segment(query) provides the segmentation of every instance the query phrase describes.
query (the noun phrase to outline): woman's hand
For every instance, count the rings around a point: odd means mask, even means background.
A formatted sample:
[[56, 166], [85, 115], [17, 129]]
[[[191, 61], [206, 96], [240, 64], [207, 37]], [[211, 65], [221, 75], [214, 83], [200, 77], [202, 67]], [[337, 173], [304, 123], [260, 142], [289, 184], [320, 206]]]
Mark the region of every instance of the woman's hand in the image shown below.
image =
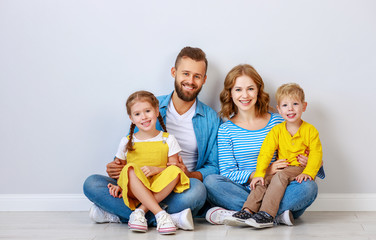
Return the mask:
[[287, 159], [282, 159], [278, 160], [274, 162], [268, 167], [266, 171], [266, 175], [273, 175], [277, 172], [280, 171], [290, 165], [289, 164], [286, 160]]
[[150, 166], [144, 166], [142, 167], [141, 168], [141, 169], [145, 175], [146, 177], [150, 177], [155, 175], [163, 171], [164, 169], [158, 167]]
[[108, 185], [110, 195], [116, 198], [121, 198], [122, 196], [122, 190], [120, 186], [114, 185], [110, 183]]
[[305, 153], [306, 155], [307, 153], [307, 156], [303, 155], [301, 155], [301, 154], [297, 156], [297, 160], [300, 164], [301, 167], [306, 167], [308, 161], [309, 151], [310, 150], [306, 150]]
[[257, 178], [253, 178], [250, 184], [251, 190], [254, 190], [257, 183], [260, 182], [261, 185], [264, 185], [264, 178], [262, 177], [255, 177]]
[[296, 177], [295, 176], [295, 180], [299, 183], [303, 183], [301, 182], [308, 180], [312, 180], [312, 177], [306, 174], [302, 174], [304, 173], [301, 174]]
[[122, 160], [118, 158], [115, 158], [115, 160], [107, 164], [106, 169], [107, 167], [106, 171], [109, 177], [114, 179], [118, 179], [121, 172], [123, 168], [126, 164], [126, 160]]

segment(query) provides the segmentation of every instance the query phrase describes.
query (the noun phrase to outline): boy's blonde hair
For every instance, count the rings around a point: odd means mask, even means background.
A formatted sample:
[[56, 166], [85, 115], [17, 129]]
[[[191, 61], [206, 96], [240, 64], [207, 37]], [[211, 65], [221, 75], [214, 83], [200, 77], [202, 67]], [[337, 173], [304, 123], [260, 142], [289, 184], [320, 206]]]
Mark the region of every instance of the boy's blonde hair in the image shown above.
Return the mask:
[[279, 105], [281, 100], [285, 97], [289, 97], [293, 99], [300, 100], [303, 104], [305, 101], [305, 95], [303, 90], [298, 84], [294, 83], [288, 83], [282, 85], [278, 88], [275, 97], [276, 95], [277, 104]]

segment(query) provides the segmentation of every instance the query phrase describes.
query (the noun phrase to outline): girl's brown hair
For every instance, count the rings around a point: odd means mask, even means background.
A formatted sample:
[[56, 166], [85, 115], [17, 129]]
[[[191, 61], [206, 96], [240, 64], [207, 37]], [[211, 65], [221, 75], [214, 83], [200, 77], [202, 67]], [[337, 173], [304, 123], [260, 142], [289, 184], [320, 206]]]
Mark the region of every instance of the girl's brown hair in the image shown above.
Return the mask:
[[224, 117], [228, 119], [233, 116], [237, 114], [238, 110], [237, 106], [234, 103], [231, 96], [231, 90], [234, 86], [237, 78], [241, 76], [245, 75], [249, 77], [256, 83], [258, 92], [256, 106], [255, 104], [256, 112], [256, 116], [261, 116], [267, 113], [270, 107], [269, 104], [270, 99], [268, 93], [264, 92], [264, 83], [261, 77], [257, 72], [251, 65], [245, 64], [241, 64], [236, 66], [232, 69], [230, 71], [227, 75], [224, 82], [224, 87], [220, 95], [221, 109], [219, 113], [221, 117]]
[[[157, 98], [150, 92], [146, 91], [138, 91], [136, 92], [135, 92], [129, 96], [126, 102], [126, 106], [127, 114], [131, 116], [131, 108], [136, 102], [140, 101], [144, 101], [149, 102], [152, 106], [154, 108], [159, 112], [159, 102]], [[136, 126], [133, 122], [130, 127], [129, 139], [125, 149], [128, 151], [132, 151], [134, 150], [132, 140], [133, 142], [133, 138], [134, 130]], [[160, 113], [158, 115], [158, 119], [161, 126], [166, 133], [168, 131], [167, 130], [162, 117]]]

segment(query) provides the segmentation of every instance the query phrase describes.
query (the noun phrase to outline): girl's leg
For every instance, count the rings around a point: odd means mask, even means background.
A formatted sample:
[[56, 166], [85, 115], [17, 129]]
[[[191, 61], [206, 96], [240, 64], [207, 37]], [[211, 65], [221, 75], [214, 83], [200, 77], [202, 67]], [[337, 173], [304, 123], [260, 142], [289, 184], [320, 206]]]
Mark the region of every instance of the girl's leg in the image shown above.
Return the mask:
[[180, 176], [179, 176], [167, 185], [161, 192], [155, 193], [152, 192], [147, 188], [144, 185], [138, 178], [135, 173], [133, 168], [129, 168], [128, 177], [129, 175], [129, 196], [132, 197], [134, 196], [136, 198], [142, 203], [139, 208], [142, 209], [145, 213], [149, 210], [155, 214], [156, 214], [162, 210], [158, 203], [168, 196], [172, 191], [178, 182]]

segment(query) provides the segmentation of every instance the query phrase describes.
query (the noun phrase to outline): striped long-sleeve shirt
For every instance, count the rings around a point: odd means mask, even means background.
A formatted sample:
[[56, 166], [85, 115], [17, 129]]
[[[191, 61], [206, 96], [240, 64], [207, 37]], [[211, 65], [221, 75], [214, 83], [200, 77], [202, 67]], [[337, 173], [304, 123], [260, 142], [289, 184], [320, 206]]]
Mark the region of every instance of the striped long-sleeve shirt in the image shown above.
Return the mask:
[[[229, 120], [221, 125], [218, 131], [218, 153], [220, 174], [239, 184], [246, 185], [251, 173], [255, 171], [257, 163], [257, 159], [260, 151], [261, 146], [266, 136], [274, 126], [284, 121], [284, 120], [279, 114], [271, 113], [271, 117], [267, 125], [263, 128], [259, 130], [249, 130], [239, 127]], [[323, 168], [321, 168], [317, 176], [322, 178], [325, 176]], [[275, 161], [277, 152], [275, 153], [272, 161]]]

